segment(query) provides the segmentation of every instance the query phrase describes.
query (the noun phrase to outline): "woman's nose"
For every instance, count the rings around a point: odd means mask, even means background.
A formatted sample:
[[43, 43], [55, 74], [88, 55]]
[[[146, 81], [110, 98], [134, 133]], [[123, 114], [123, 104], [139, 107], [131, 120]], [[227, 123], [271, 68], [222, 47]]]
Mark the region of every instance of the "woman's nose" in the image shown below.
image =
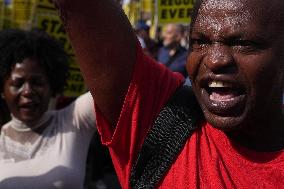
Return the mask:
[[234, 68], [236, 67], [234, 61], [233, 55], [231, 50], [230, 47], [225, 45], [221, 43], [215, 43], [211, 45], [211, 46], [208, 50], [206, 56], [204, 60], [204, 65], [205, 63], [206, 67], [210, 69], [213, 73], [218, 74], [226, 73], [229, 71], [235, 70]]
[[32, 87], [31, 84], [27, 83], [25, 83], [23, 87], [23, 92], [22, 92], [24, 96], [29, 96], [33, 94], [33, 92], [34, 92]]

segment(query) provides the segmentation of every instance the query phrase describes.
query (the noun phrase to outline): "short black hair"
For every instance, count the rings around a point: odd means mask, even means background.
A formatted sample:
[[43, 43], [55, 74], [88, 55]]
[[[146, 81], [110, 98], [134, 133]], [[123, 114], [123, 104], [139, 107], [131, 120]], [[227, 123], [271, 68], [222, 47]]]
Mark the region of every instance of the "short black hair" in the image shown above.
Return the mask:
[[44, 32], [40, 30], [25, 31], [16, 29], [8, 29], [0, 32], [0, 91], [2, 94], [5, 80], [10, 74], [14, 65], [21, 62], [27, 58], [35, 58], [44, 69], [46, 71], [48, 79], [53, 95], [57, 94], [62, 93], [66, 82], [68, 71], [69, 63], [69, 59], [63, 48], [61, 44], [53, 38]]

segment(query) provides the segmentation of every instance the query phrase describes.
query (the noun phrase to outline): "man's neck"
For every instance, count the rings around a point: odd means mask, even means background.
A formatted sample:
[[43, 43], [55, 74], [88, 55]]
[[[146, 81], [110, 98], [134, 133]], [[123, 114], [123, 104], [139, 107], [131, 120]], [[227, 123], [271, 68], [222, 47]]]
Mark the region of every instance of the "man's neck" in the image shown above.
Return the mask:
[[282, 150], [284, 149], [284, 115], [282, 114], [277, 116], [276, 117], [275, 115], [273, 119], [269, 118], [271, 119], [265, 121], [264, 120], [252, 123], [253, 124], [248, 124], [248, 126], [236, 131], [227, 132], [227, 134], [230, 138], [243, 146], [256, 151], [267, 152], [277, 151]]

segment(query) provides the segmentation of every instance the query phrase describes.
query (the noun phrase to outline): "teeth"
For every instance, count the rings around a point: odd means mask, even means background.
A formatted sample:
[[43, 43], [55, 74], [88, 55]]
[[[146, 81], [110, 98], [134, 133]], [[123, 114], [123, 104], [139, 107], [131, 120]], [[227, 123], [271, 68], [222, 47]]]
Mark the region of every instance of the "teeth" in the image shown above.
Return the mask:
[[213, 81], [209, 82], [208, 86], [214, 88], [230, 87], [232, 87], [232, 84], [220, 81]]

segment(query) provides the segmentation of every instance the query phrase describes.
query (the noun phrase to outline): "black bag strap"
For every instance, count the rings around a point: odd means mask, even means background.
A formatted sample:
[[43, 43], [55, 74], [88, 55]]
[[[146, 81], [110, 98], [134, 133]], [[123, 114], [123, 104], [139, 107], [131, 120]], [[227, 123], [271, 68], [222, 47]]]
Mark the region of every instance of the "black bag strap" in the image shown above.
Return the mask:
[[149, 189], [153, 188], [157, 185], [178, 155], [186, 142], [198, 126], [198, 122], [202, 119], [203, 115], [200, 109], [196, 99], [190, 87], [186, 86], [181, 86], [176, 92], [159, 114], [153, 126], [145, 139], [140, 152], [138, 155], [137, 159], [132, 168], [130, 178], [130, 184], [133, 189]]

